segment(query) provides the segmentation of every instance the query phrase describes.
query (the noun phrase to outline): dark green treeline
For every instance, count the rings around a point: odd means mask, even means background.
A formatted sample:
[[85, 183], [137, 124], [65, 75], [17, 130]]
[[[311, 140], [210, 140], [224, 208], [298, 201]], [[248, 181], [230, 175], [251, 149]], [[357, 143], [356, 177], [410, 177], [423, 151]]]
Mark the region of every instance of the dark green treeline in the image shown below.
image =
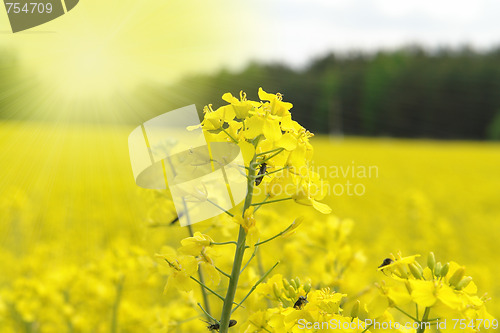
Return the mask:
[[[500, 49], [484, 52], [477, 52], [468, 48], [456, 49], [442, 49], [429, 51], [418, 47], [408, 47], [395, 51], [368, 54], [359, 52], [340, 55], [332, 54], [314, 59], [305, 67], [298, 69], [281, 64], [251, 63], [242, 70], [236, 71], [222, 70], [214, 74], [189, 76], [170, 86], [142, 85], [133, 93], [134, 103], [124, 107], [121, 115], [116, 115], [111, 119], [102, 118], [98, 121], [121, 122], [135, 124], [172, 109], [195, 103], [200, 111], [207, 103], [213, 103], [214, 108], [225, 104], [220, 98], [225, 91], [239, 97], [239, 90], [247, 91], [248, 98], [256, 99], [258, 86], [269, 92], [279, 92], [284, 94], [284, 99], [294, 104], [293, 115], [303, 126], [316, 133], [370, 136], [420, 137], [446, 139], [500, 139]], [[12, 98], [21, 98], [18, 93], [12, 95], [0, 93], [0, 118], [36, 118], [30, 111], [10, 109], [20, 103], [12, 103]], [[0, 86], [2, 90], [21, 79], [16, 74], [12, 58], [0, 55]], [[122, 96], [117, 96], [117, 101], [127, 99]], [[1, 65], [8, 60], [9, 66]], [[142, 109], [138, 105], [148, 106]]]
[[251, 64], [239, 73], [223, 71], [214, 75], [193, 77], [183, 80], [178, 84], [163, 91], [169, 101], [181, 100], [174, 106], [181, 106], [193, 97], [197, 106], [212, 102], [216, 107], [225, 103], [219, 97], [227, 91], [239, 96], [239, 89], [246, 91], [249, 98], [256, 98], [258, 86], [269, 92], [279, 92], [284, 94], [284, 99], [294, 104], [293, 115], [303, 126], [319, 133], [326, 133], [369, 136], [422, 137], [445, 139], [500, 139], [500, 50], [483, 53], [477, 53], [468, 49], [454, 50], [425, 51], [419, 48], [407, 48], [399, 51], [371, 54], [354, 53], [341, 57], [331, 54], [313, 61], [306, 68], [298, 70], [279, 64]]

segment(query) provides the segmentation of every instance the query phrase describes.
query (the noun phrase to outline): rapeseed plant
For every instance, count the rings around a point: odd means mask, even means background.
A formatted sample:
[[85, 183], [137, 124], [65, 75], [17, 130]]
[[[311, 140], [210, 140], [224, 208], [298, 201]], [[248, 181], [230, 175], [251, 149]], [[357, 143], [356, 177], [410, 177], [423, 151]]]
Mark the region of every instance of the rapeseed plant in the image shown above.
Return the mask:
[[[236, 247], [234, 258], [230, 274], [218, 269], [206, 255], [204, 249], [213, 245], [229, 245], [225, 243], [214, 243], [209, 236], [197, 234], [181, 241], [180, 252], [188, 253], [189, 257], [167, 258], [167, 254], [162, 254], [164, 259], [174, 270], [166, 286], [176, 286], [185, 292], [192, 279], [200, 284], [206, 301], [206, 291], [222, 297], [204, 284], [203, 279], [197, 280], [191, 276], [195, 270], [192, 263], [201, 258], [200, 262], [210, 269], [210, 276], [217, 276], [219, 272], [229, 279], [221, 313], [220, 322], [198, 303], [203, 312], [216, 324], [220, 332], [227, 332], [231, 320], [231, 315], [270, 273], [277, 263], [259, 279], [246, 296], [233, 308], [237, 288], [240, 275], [247, 265], [242, 268], [244, 253], [248, 247], [256, 248], [272, 239], [259, 241], [259, 228], [255, 214], [261, 206], [291, 199], [300, 204], [311, 206], [323, 213], [330, 213], [331, 209], [326, 205], [319, 202], [326, 195], [321, 189], [323, 185], [317, 174], [307, 168], [307, 162], [311, 159], [313, 149], [308, 140], [313, 135], [292, 119], [290, 111], [292, 103], [283, 102], [281, 94], [270, 94], [259, 88], [260, 102], [247, 100], [245, 93], [241, 92], [239, 100], [228, 93], [223, 95], [223, 99], [230, 103], [213, 111], [211, 104], [204, 109], [204, 118], [201, 124], [208, 142], [233, 142], [239, 146], [244, 157], [247, 182], [247, 192], [241, 214], [227, 212], [239, 226], [238, 241], [232, 242]], [[254, 188], [262, 183], [266, 188], [266, 198], [261, 202], [253, 203]], [[274, 238], [296, 229], [301, 222], [298, 221], [286, 229]], [[210, 280], [220, 281], [218, 276]]]
[[[279, 261], [266, 271], [259, 262], [260, 276], [244, 289], [249, 290], [238, 303], [234, 302], [237, 291], [242, 288], [238, 283], [240, 277], [258, 251], [259, 247], [281, 236], [290, 237], [302, 223], [303, 218], [299, 218], [283, 230], [265, 240], [260, 240], [258, 210], [264, 205], [289, 200], [312, 207], [325, 215], [331, 212], [330, 207], [318, 201], [325, 197], [325, 183], [309, 167], [313, 149], [308, 139], [313, 135], [291, 119], [292, 104], [283, 102], [281, 94], [269, 94], [259, 88], [260, 102], [247, 100], [245, 93], [241, 92], [239, 100], [228, 93], [222, 97], [229, 104], [213, 110], [211, 105], [205, 107], [201, 125], [209, 142], [232, 142], [239, 145], [244, 157], [247, 182], [247, 195], [241, 212], [226, 212], [239, 227], [238, 241], [216, 242], [209, 236], [198, 232], [181, 241], [180, 256], [168, 258], [168, 254], [161, 254], [164, 259], [174, 270], [168, 279], [167, 286], [174, 285], [180, 290], [191, 291], [193, 280], [200, 285], [207, 308], [206, 295], [209, 291], [223, 302], [219, 321], [198, 301], [198, 306], [220, 332], [226, 332], [237, 323], [231, 316], [254, 293], [267, 300], [266, 306], [248, 313], [248, 320], [240, 325], [242, 331], [297, 332], [304, 328], [298, 326], [299, 318], [308, 322], [326, 322], [332, 320], [339, 322], [360, 323], [354, 331], [369, 332], [372, 325], [364, 325], [359, 319], [361, 301], [354, 298], [348, 300], [347, 295], [339, 292], [345, 271], [356, 261], [362, 260], [363, 256], [352, 251], [345, 239], [353, 223], [331, 218], [320, 228], [310, 228], [317, 231], [306, 235], [313, 238], [301, 239], [300, 249], [309, 242], [324, 250], [326, 255], [335, 264], [316, 268], [311, 261], [306, 261], [321, 279], [302, 286], [299, 278], [288, 281], [281, 275], [271, 275], [272, 270], [278, 265]], [[456, 318], [478, 318], [482, 315], [486, 319], [491, 320], [484, 307], [483, 300], [474, 296], [475, 288], [464, 290], [471, 282], [471, 278], [453, 278], [449, 284], [445, 274], [461, 272], [454, 263], [423, 269], [416, 260], [418, 255], [403, 258], [399, 255], [384, 260], [378, 269], [395, 281], [393, 286], [382, 282], [375, 285], [382, 293], [365, 304], [363, 317], [386, 320], [394, 317], [388, 310], [394, 308], [407, 315], [401, 308], [411, 302], [415, 303], [417, 314], [409, 317], [419, 323], [431, 323], [430, 314], [443, 319], [447, 314], [440, 306], [449, 306]], [[225, 273], [207, 253], [217, 246], [236, 245], [230, 273]], [[191, 275], [198, 269], [192, 265], [196, 262], [203, 266], [212, 283], [217, 286], [222, 276], [229, 279], [224, 296]], [[256, 188], [263, 183], [265, 199], [255, 204]], [[254, 250], [246, 264], [242, 267], [245, 251], [248, 247]], [[350, 315], [344, 315], [343, 308], [352, 302]], [[416, 333], [422, 333], [425, 329], [419, 328]], [[403, 283], [404, 288], [398, 286], [396, 282]], [[366, 290], [358, 294], [362, 297]]]

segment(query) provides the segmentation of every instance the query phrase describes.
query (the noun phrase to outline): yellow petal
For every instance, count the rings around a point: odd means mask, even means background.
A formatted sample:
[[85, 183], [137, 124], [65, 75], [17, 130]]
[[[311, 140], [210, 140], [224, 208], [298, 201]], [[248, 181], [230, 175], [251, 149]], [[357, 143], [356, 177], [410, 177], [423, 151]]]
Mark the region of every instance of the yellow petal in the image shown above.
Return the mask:
[[463, 291], [469, 294], [474, 295], [478, 292], [477, 287], [473, 280], [471, 281], [466, 288], [463, 289]]
[[166, 284], [164, 288], [163, 293], [165, 295], [173, 288], [173, 284], [176, 284], [173, 281], [173, 275], [169, 276]]
[[245, 164], [245, 165], [249, 165], [253, 158], [255, 154], [255, 147], [250, 143], [246, 141], [240, 141], [238, 144], [239, 148], [240, 147]]
[[201, 266], [203, 270], [204, 275], [208, 283], [213, 286], [217, 286], [220, 282], [220, 274], [215, 268], [213, 265], [206, 263], [202, 263]]
[[234, 215], [236, 216], [232, 217], [233, 222], [234, 222], [240, 225], [245, 228], [245, 223], [244, 219], [240, 216], [238, 215]]
[[425, 267], [423, 271], [423, 276], [425, 280], [431, 280], [433, 278], [433, 274], [429, 267]]
[[327, 205], [319, 202], [313, 199], [312, 200], [312, 205], [315, 209], [324, 214], [330, 214], [332, 211], [332, 209]]
[[198, 263], [194, 257], [192, 256], [188, 256], [186, 257], [181, 259], [180, 263], [180, 267], [185, 274], [189, 276], [195, 273], [198, 269]]
[[279, 124], [279, 120], [275, 119], [267, 119], [264, 121], [263, 128], [263, 133], [266, 138], [272, 141], [276, 141], [280, 139], [282, 136], [281, 130]]
[[[179, 290], [187, 292], [191, 291], [193, 289], [193, 285], [192, 281], [189, 276], [188, 276], [184, 274], [175, 274], [173, 277], [172, 283], [171, 287], [174, 287]], [[168, 283], [167, 281], [167, 285], [170, 289], [169, 283], [172, 279], [170, 277]]]
[[239, 102], [237, 98], [236, 98], [230, 93], [225, 93], [222, 97], [223, 100], [229, 103], [234, 104]]
[[434, 294], [435, 288], [433, 281], [429, 281], [415, 280], [416, 281], [411, 281], [412, 293], [411, 295], [415, 303], [423, 307], [430, 307], [435, 304], [437, 299]]
[[214, 130], [218, 129], [222, 126], [222, 122], [220, 116], [220, 114], [214, 112], [210, 112], [206, 114], [205, 115], [203, 122], [203, 128], [206, 130]]
[[231, 105], [227, 105], [220, 108], [215, 111], [216, 113], [219, 112], [221, 113], [221, 119], [222, 119], [226, 122], [228, 122], [234, 119], [236, 115], [235, 114], [234, 109]]
[[411, 300], [411, 296], [408, 292], [407, 288], [403, 285], [397, 285], [399, 286], [395, 286], [388, 289], [388, 293], [387, 295], [396, 305], [400, 306], [408, 304]]
[[299, 145], [298, 147], [291, 152], [288, 158], [287, 164], [298, 168], [302, 167], [306, 162], [306, 150], [304, 145]]
[[283, 135], [282, 136], [277, 142], [276, 145], [279, 147], [281, 147], [289, 151], [296, 149], [297, 145], [297, 138], [291, 134], [289, 133], [287, 133]]
[[258, 116], [253, 116], [245, 122], [246, 127], [245, 132], [245, 138], [249, 139], [253, 139], [257, 137], [258, 135], [263, 134], [263, 130], [264, 120], [262, 117]]
[[438, 295], [439, 300], [452, 309], [458, 310], [462, 307], [462, 303], [458, 295], [448, 286], [441, 286], [443, 287], [439, 290]]
[[198, 244], [192, 242], [188, 242], [182, 243], [182, 241], [181, 240], [182, 245], [179, 249], [179, 253], [185, 254], [188, 255], [195, 256], [199, 255], [202, 249], [202, 246]]
[[172, 262], [176, 259], [177, 255], [177, 253], [175, 249], [169, 246], [163, 246], [159, 254], [155, 254], [155, 257], [165, 263], [165, 259], [171, 262]]
[[386, 297], [382, 295], [377, 295], [367, 306], [367, 310], [369, 318], [375, 318], [379, 317], [384, 314], [389, 305], [388, 301]]
[[298, 123], [292, 120], [291, 115], [285, 115], [281, 120], [281, 126], [284, 131], [288, 131], [297, 132], [303, 127], [298, 124]]
[[273, 150], [275, 147], [274, 142], [271, 141], [267, 139], [262, 139], [264, 140], [260, 140], [257, 146], [256, 152], [259, 153], [261, 153]]
[[258, 93], [259, 99], [263, 101], [271, 101], [275, 99], [276, 99], [276, 95], [265, 92], [260, 86]]
[[248, 229], [247, 236], [248, 244], [251, 246], [258, 242], [260, 233], [259, 233], [258, 229], [254, 226]]
[[190, 131], [197, 130], [195, 129], [201, 128], [201, 124], [197, 124], [199, 125], [187, 126], [187, 130]]

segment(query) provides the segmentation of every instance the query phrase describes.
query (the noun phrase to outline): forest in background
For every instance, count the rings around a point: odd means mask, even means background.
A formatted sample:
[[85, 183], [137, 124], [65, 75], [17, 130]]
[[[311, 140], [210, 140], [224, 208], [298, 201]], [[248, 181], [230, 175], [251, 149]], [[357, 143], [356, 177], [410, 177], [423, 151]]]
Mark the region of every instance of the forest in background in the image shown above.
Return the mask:
[[[343, 54], [330, 53], [312, 60], [303, 68], [294, 68], [285, 64], [252, 62], [243, 69], [236, 71], [223, 70], [210, 74], [190, 75], [171, 85], [143, 84], [134, 92], [138, 97], [138, 101], [154, 101], [142, 110], [132, 107], [111, 119], [103, 116], [100, 122], [117, 122], [135, 124], [175, 108], [195, 103], [200, 111], [204, 105], [211, 103], [216, 107], [223, 105], [222, 93], [229, 92], [238, 97], [240, 89], [245, 91], [250, 99], [256, 99], [258, 86], [269, 92], [281, 92], [285, 100], [294, 103], [293, 114], [295, 119], [305, 127], [316, 133], [327, 133], [336, 135], [381, 136], [416, 138], [495, 140], [500, 139], [500, 47], [483, 53], [469, 48], [427, 50], [416, 45], [392, 51], [380, 51], [375, 53], [355, 52]], [[0, 50], [0, 119], [37, 119], [50, 120], [50, 115], [40, 115], [34, 110], [24, 108], [22, 103], [15, 102], [37, 87], [36, 83], [26, 83], [26, 74], [21, 74], [15, 55]], [[70, 119], [89, 122], [84, 113]], [[8, 89], [19, 84], [26, 87], [26, 91]]]

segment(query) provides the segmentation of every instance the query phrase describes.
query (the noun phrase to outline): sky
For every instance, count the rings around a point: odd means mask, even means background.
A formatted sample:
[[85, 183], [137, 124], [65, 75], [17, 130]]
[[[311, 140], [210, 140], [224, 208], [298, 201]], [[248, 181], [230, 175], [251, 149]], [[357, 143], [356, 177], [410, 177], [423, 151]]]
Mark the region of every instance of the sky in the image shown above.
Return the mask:
[[[82, 0], [72, 11], [50, 22], [32, 29], [14, 34], [9, 33], [10, 28], [5, 11], [0, 11], [0, 47], [14, 50], [33, 77], [40, 78], [53, 87], [54, 91], [70, 95], [77, 95], [107, 93], [113, 88], [126, 89], [131, 85], [144, 82], [171, 81], [185, 74], [210, 71], [227, 64], [232, 65], [243, 63], [250, 31], [235, 15], [228, 15], [206, 1], [190, 0], [179, 1], [159, 0]], [[243, 6], [235, 7], [230, 0], [216, 0], [219, 6], [229, 12], [238, 12]]]
[[480, 49], [487, 49], [500, 44], [500, 24], [497, 17], [500, 12], [500, 2], [493, 0], [459, 1], [445, 0], [279, 0], [273, 2], [276, 15], [269, 33], [278, 39], [279, 50], [270, 50], [267, 56], [295, 64], [302, 64], [319, 54], [333, 50], [337, 51], [389, 49], [415, 43], [431, 48], [442, 46], [458, 47], [467, 44]]
[[76, 100], [109, 99], [119, 91], [123, 96], [135, 86], [152, 83], [168, 84], [187, 74], [215, 72], [222, 68], [233, 69], [241, 68], [250, 61], [282, 62], [298, 67], [317, 57], [332, 51], [343, 52], [354, 50], [370, 51], [395, 48], [411, 44], [418, 44], [431, 48], [440, 46], [457, 47], [467, 44], [480, 49], [486, 49], [496, 46], [500, 40], [498, 18], [500, 2], [495, 0], [456, 1], [446, 0], [256, 0], [250, 1], [216, 0], [209, 1], [189, 0], [178, 1], [170, 0], [82, 0], [72, 11], [48, 23], [24, 32], [12, 34], [5, 10], [0, 10], [0, 48], [13, 50], [26, 70], [26, 77], [38, 80], [47, 91], [39, 92], [47, 103], [62, 96], [74, 107]]

